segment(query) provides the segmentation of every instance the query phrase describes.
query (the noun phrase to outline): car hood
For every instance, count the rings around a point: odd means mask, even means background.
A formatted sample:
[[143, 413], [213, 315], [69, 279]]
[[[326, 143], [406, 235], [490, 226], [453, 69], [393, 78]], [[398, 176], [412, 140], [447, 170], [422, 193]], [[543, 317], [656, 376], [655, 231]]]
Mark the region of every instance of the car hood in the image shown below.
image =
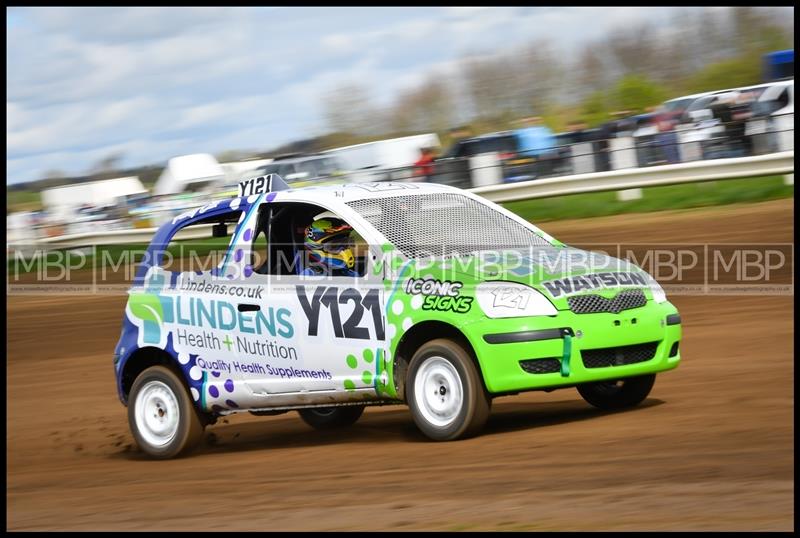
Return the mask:
[[652, 277], [633, 263], [598, 252], [568, 247], [532, 247], [528, 249], [513, 249], [490, 252], [480, 252], [467, 257], [455, 258], [445, 261], [442, 267], [443, 271], [461, 280], [465, 287], [474, 287], [486, 282], [499, 281], [523, 284], [534, 288], [546, 297], [560, 310], [569, 309], [567, 298], [574, 295], [592, 293], [608, 298], [614, 297], [623, 289], [644, 288], [647, 299], [653, 298], [649, 288]]

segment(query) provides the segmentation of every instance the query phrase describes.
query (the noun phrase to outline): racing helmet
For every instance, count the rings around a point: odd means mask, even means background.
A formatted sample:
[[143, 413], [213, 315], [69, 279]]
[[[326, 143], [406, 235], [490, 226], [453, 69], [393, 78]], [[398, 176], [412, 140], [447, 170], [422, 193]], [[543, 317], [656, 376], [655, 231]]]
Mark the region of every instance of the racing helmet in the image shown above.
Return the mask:
[[356, 263], [352, 249], [353, 243], [351, 235], [352, 227], [342, 220], [338, 218], [321, 214], [305, 230], [304, 246], [309, 254], [311, 261], [324, 264], [329, 269], [333, 270], [352, 269]]

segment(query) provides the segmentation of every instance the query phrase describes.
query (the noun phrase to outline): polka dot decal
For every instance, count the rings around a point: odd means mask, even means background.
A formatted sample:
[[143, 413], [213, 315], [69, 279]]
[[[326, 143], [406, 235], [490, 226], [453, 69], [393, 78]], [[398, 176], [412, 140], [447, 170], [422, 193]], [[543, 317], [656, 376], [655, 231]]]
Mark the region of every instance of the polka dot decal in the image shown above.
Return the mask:
[[[346, 357], [345, 361], [347, 365], [362, 382], [358, 385], [365, 386], [373, 385], [374, 377], [374, 366], [370, 366], [375, 362], [375, 354], [372, 349], [367, 349], [362, 350], [361, 357], [362, 364], [355, 355], [351, 354]], [[347, 379], [343, 382], [345, 390], [354, 390], [357, 386], [353, 379]]]

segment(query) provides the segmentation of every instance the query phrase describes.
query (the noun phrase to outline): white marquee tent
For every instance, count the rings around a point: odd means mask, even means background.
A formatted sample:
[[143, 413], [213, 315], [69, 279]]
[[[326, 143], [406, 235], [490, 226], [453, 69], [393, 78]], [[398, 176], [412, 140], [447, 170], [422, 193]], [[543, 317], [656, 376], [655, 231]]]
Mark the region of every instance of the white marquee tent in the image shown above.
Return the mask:
[[51, 188], [43, 190], [41, 194], [43, 206], [51, 217], [60, 220], [69, 220], [80, 207], [88, 203], [94, 206], [102, 206], [113, 205], [117, 202], [119, 197], [147, 192], [145, 188], [137, 176], [131, 176], [107, 180], [103, 180]]

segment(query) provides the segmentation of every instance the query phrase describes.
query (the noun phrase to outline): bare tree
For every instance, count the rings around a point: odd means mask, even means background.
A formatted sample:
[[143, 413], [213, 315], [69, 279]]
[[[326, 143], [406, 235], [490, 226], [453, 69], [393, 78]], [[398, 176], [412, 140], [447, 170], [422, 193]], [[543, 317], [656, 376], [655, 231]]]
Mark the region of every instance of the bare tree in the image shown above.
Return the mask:
[[442, 132], [451, 126], [453, 121], [453, 100], [450, 89], [446, 81], [436, 74], [430, 74], [422, 85], [417, 88], [407, 91], [400, 95], [389, 114], [390, 122], [394, 132], [412, 132], [427, 131]]
[[632, 74], [651, 74], [658, 71], [659, 67], [657, 44], [654, 39], [655, 33], [654, 27], [649, 22], [643, 22], [627, 28], [619, 28], [612, 30], [604, 41], [610, 58], [615, 64], [621, 75]]
[[608, 72], [602, 55], [599, 51], [599, 47], [593, 43], [585, 45], [581, 53], [576, 67], [578, 82], [578, 86], [581, 90], [576, 97], [581, 98], [588, 94], [601, 89], [607, 86], [609, 82]]
[[512, 79], [516, 93], [515, 106], [515, 111], [524, 114], [532, 113], [540, 115], [551, 105], [562, 98], [564, 67], [558, 59], [558, 54], [548, 42], [538, 41], [530, 44], [515, 53], [517, 66], [512, 71]]
[[381, 131], [386, 125], [381, 121], [376, 122], [377, 110], [371, 101], [369, 94], [366, 88], [356, 83], [350, 82], [338, 86], [326, 94], [323, 98], [324, 113], [330, 129], [334, 132], [347, 132], [357, 134], [371, 134]]
[[472, 57], [461, 61], [461, 71], [467, 85], [471, 99], [474, 115], [480, 118], [488, 119], [513, 114], [514, 85], [512, 76], [514, 65], [509, 62], [507, 57], [497, 55], [493, 57], [483, 58]]

